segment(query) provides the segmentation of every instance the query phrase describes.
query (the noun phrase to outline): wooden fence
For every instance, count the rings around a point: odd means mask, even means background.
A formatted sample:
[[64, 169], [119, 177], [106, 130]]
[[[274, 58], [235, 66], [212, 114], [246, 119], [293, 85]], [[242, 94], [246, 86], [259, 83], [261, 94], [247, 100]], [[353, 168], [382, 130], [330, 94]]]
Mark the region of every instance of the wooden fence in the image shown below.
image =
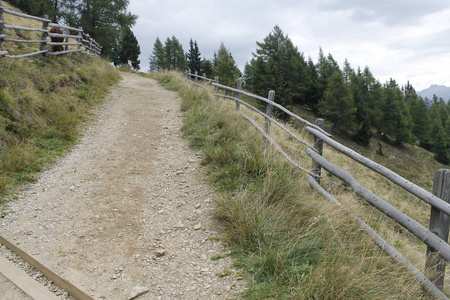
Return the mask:
[[[236, 89], [219, 84], [216, 77], [214, 81], [194, 73], [187, 72], [186, 76], [199, 86], [202, 81], [208, 82], [215, 87], [215, 96], [230, 99], [236, 102], [236, 110], [239, 110], [241, 104], [254, 111], [265, 118], [264, 129], [248, 116], [242, 113], [240, 114], [255, 126], [264, 136], [268, 142], [272, 145], [289, 161], [300, 170], [306, 174], [310, 185], [328, 200], [340, 206], [342, 204], [337, 200], [320, 185], [321, 173], [322, 168], [334, 175], [349, 185], [355, 192], [370, 204], [402, 226], [427, 245], [425, 268], [425, 273], [429, 275], [429, 279], [364, 222], [346, 210], [349, 215], [368, 233], [379, 247], [398, 262], [406, 266], [425, 288], [435, 297], [441, 299], [449, 299], [443, 292], [444, 275], [446, 263], [450, 261], [450, 247], [448, 242], [450, 207], [450, 170], [445, 169], [439, 170], [435, 173], [433, 194], [407, 180], [389, 169], [361, 155], [349, 148], [333, 140], [332, 136], [324, 130], [324, 120], [319, 119], [313, 124], [296, 115], [274, 101], [275, 97], [275, 91], [270, 91], [267, 98], [255, 95], [242, 90], [242, 78], [238, 79]], [[430, 225], [428, 229], [387, 202], [373, 192], [364, 187], [350, 175], [328, 161], [322, 156], [324, 143], [359, 163], [384, 177], [431, 206]], [[306, 146], [306, 152], [312, 159], [312, 167], [301, 166], [292, 159], [270, 136], [270, 126], [272, 122], [297, 141]], [[314, 144], [311, 145], [299, 138], [282, 124], [272, 117], [273, 108], [277, 108], [292, 118], [301, 122], [306, 125], [306, 131], [314, 136]], [[263, 102], [267, 105], [265, 113], [242, 100], [241, 94]], [[220, 89], [227, 91], [229, 95], [219, 94]]]
[[[42, 18], [21, 13], [5, 8], [0, 0], [0, 57], [19, 58], [37, 55], [61, 55], [76, 52], [100, 56], [102, 49], [94, 39], [90, 38], [89, 34], [85, 34], [82, 28], [76, 28], [55, 23], [53, 23], [45, 16]], [[11, 55], [3, 49], [3, 43], [31, 43], [38, 44], [40, 48], [36, 47], [36, 51], [19, 55]], [[4, 14], [14, 15], [15, 16], [42, 22], [42, 27], [40, 28], [24, 27], [6, 23], [4, 19]], [[8, 37], [4, 30], [21, 30], [26, 31], [39, 32], [41, 35], [39, 40], [16, 39]], [[62, 47], [62, 51], [52, 52], [48, 50], [48, 46], [53, 47], [57, 46]], [[50, 32], [49, 27], [61, 29], [62, 33], [54, 33]], [[48, 41], [48, 38], [56, 40], [62, 40], [57, 42]]]

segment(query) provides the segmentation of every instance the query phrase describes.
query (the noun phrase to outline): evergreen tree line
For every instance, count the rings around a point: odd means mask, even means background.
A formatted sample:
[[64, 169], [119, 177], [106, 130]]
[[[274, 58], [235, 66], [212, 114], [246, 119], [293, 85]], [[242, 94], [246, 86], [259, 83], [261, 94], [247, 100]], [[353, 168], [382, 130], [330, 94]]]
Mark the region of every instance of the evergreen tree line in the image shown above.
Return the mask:
[[[284, 34], [280, 27], [276, 26], [262, 42], [256, 42], [257, 47], [252, 59], [246, 64], [243, 77], [246, 90], [265, 97], [271, 89], [276, 91], [275, 101], [286, 107], [301, 106], [312, 111], [329, 122], [333, 131], [348, 136], [360, 145], [369, 146], [371, 139], [375, 134], [386, 141], [399, 145], [403, 143], [416, 143], [426, 149], [434, 152], [437, 160], [442, 163], [449, 164], [450, 132], [449, 104], [440, 98], [424, 99], [418, 95], [410, 83], [400, 87], [393, 78], [382, 84], [374, 77], [368, 67], [353, 69], [346, 59], [342, 69], [331, 54], [326, 55], [320, 48], [317, 62], [305, 58], [288, 36]], [[167, 39], [164, 45], [157, 37], [150, 60], [150, 69], [154, 71], [161, 70], [177, 70], [184, 71], [189, 68], [192, 73], [206, 74], [208, 78], [219, 77], [219, 82], [234, 88], [237, 79], [241, 74], [230, 52], [222, 44], [212, 60], [202, 59], [197, 42], [190, 40], [189, 52], [185, 53], [179, 41], [174, 36]]]
[[353, 69], [346, 59], [341, 69], [331, 54], [325, 55], [320, 48], [318, 62], [313, 62], [311, 58], [306, 59], [290, 39], [279, 27], [275, 26], [271, 33], [261, 42], [257, 42], [257, 48], [250, 62], [246, 64], [244, 74], [245, 88], [256, 94], [265, 95], [272, 89], [276, 91], [276, 101], [287, 108], [297, 105], [306, 107], [325, 119], [332, 124], [332, 130], [348, 136], [361, 145], [368, 146], [373, 135], [376, 134], [386, 140], [399, 145], [403, 143], [418, 143], [421, 147], [434, 152], [437, 160], [444, 164], [449, 164], [450, 131], [449, 104], [442, 99], [435, 97], [430, 101], [419, 96], [409, 82], [401, 88], [393, 78], [382, 84], [373, 76], [368, 67]]
[[81, 28], [99, 43], [102, 48], [102, 56], [112, 60], [115, 64], [126, 63], [131, 60], [135, 68], [139, 69], [139, 62], [138, 57], [140, 53], [140, 49], [137, 40], [131, 30], [131, 27], [136, 23], [137, 16], [126, 11], [129, 4], [129, 0], [48, 0], [9, 0], [8, 2], [28, 14], [41, 17], [47, 15], [50, 20], [73, 27]]
[[241, 77], [242, 74], [237, 66], [235, 61], [230, 53], [222, 42], [217, 52], [214, 52], [214, 59], [201, 58], [201, 54], [197, 42], [190, 39], [189, 50], [185, 53], [181, 44], [175, 36], [170, 37], [172, 38], [167, 38], [164, 44], [160, 41], [159, 37], [155, 40], [152, 53], [149, 58], [150, 64], [150, 71], [174, 70], [183, 71], [190, 69], [191, 73], [195, 73], [197, 71], [199, 75], [205, 74], [207, 78], [219, 77], [219, 82], [225, 85], [234, 86], [237, 78]]

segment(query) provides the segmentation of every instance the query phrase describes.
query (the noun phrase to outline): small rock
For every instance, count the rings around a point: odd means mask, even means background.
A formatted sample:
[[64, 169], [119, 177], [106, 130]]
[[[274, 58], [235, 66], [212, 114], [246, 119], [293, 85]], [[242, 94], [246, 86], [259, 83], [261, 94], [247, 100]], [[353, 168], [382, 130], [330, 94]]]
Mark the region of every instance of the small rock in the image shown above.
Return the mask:
[[158, 257], [161, 257], [165, 255], [166, 253], [167, 252], [163, 249], [158, 249], [155, 251], [155, 255]]
[[133, 299], [148, 292], [149, 290], [149, 288], [145, 287], [138, 286], [134, 287], [128, 295], [127, 298], [129, 300]]
[[201, 223], [194, 225], [193, 228], [195, 230], [200, 230], [202, 227]]
[[180, 220], [174, 227], [177, 228], [182, 228], [180, 229], [185, 228], [185, 226]]

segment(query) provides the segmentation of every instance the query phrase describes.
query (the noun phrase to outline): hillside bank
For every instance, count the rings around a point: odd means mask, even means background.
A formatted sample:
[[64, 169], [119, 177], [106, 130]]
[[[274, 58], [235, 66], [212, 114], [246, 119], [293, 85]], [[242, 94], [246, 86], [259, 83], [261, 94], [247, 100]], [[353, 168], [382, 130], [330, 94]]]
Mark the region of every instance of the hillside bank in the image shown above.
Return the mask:
[[[91, 118], [91, 109], [104, 101], [110, 86], [117, 83], [120, 78], [119, 73], [104, 60], [91, 56], [74, 54], [61, 57], [41, 57], [26, 59], [0, 59], [0, 152], [1, 156], [0, 165], [0, 195], [5, 195], [20, 184], [36, 181], [38, 172], [47, 165], [55, 161], [55, 158], [66, 150], [79, 138], [81, 126]], [[8, 200], [2, 197], [0, 206]]]

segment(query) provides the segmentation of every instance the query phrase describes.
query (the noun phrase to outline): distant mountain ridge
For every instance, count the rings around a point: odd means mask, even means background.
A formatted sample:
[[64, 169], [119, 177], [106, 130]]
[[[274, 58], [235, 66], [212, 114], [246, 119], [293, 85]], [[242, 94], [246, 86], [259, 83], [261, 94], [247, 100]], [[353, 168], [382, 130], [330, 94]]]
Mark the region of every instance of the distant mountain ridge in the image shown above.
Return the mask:
[[443, 85], [439, 85], [433, 84], [428, 88], [418, 92], [418, 94], [424, 98], [426, 97], [431, 100], [433, 97], [433, 95], [435, 95], [439, 98], [443, 98], [446, 102], [448, 102], [450, 98], [450, 87], [445, 86]]

